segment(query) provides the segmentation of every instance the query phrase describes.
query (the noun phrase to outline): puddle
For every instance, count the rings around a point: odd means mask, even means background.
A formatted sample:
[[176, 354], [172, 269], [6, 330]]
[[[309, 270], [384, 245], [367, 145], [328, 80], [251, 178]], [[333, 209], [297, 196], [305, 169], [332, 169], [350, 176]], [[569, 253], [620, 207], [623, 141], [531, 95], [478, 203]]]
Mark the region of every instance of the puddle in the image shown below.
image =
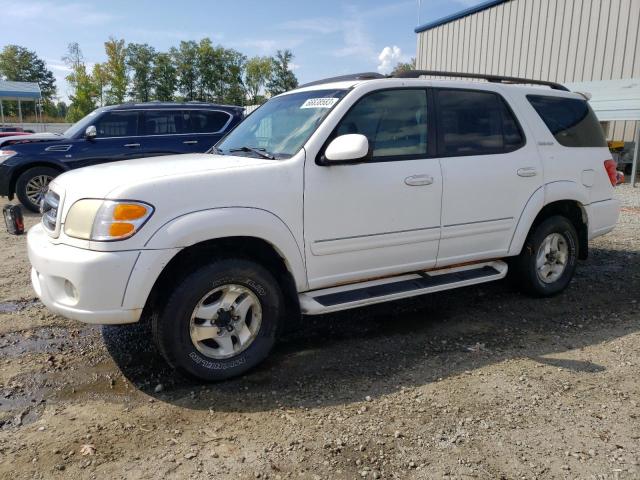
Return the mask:
[[31, 300], [0, 302], [0, 313], [13, 313], [21, 311], [29, 308], [33, 306], [40, 305], [40, 302], [36, 299], [29, 299]]

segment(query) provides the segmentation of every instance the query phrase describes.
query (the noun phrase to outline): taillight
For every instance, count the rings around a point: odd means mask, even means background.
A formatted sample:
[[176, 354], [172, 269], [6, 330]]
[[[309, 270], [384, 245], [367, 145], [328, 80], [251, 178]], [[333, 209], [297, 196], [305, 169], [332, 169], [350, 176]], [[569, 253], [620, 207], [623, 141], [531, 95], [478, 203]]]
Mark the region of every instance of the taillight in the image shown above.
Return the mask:
[[607, 173], [611, 183], [614, 187], [623, 182], [624, 180], [624, 175], [619, 176], [619, 173], [616, 168], [616, 163], [613, 159], [609, 159], [604, 161], [604, 167]]

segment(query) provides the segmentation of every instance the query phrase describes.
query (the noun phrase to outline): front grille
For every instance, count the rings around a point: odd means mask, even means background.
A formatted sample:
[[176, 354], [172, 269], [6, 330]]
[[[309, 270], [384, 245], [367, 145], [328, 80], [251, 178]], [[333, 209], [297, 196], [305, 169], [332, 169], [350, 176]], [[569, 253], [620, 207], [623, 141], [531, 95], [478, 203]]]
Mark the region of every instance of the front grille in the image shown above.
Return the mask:
[[49, 189], [43, 198], [41, 206], [42, 218], [42, 223], [46, 230], [52, 233], [56, 232], [57, 226], [58, 212], [60, 201], [60, 196], [56, 193]]

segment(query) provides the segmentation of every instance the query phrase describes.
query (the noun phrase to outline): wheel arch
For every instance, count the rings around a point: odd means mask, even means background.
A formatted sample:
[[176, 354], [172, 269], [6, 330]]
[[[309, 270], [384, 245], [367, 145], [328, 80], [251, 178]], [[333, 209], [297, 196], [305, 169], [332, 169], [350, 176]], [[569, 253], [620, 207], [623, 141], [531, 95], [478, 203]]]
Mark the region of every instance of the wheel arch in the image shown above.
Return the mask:
[[12, 199], [16, 192], [16, 186], [18, 178], [26, 171], [33, 168], [44, 167], [52, 168], [58, 170], [61, 174], [68, 170], [64, 165], [60, 163], [47, 160], [40, 160], [38, 161], [30, 162], [20, 166], [15, 169], [12, 173], [9, 183], [9, 198]]
[[588, 203], [588, 198], [574, 182], [554, 182], [538, 189], [530, 198], [521, 216], [511, 241], [508, 256], [519, 255], [530, 232], [539, 224], [547, 218], [554, 215], [561, 215], [569, 219], [575, 227], [579, 241], [578, 250], [580, 259], [586, 259], [588, 255], [588, 217], [585, 207]]

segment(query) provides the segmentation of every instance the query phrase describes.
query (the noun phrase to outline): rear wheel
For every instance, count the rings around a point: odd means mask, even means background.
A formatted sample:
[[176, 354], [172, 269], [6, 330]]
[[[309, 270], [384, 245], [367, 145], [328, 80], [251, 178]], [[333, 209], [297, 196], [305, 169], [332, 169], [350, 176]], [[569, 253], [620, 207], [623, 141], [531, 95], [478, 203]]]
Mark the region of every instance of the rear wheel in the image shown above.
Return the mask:
[[16, 184], [16, 194], [21, 203], [29, 210], [33, 212], [38, 212], [40, 207], [40, 203], [47, 191], [49, 183], [61, 172], [51, 167], [34, 167], [23, 172], [18, 178]]
[[171, 366], [188, 375], [206, 381], [217, 381], [240, 375], [258, 364], [267, 356], [275, 342], [277, 327], [283, 312], [283, 298], [277, 281], [264, 267], [251, 261], [242, 259], [225, 259], [215, 261], [186, 276], [171, 294], [166, 305], [160, 314], [153, 317], [152, 324], [155, 340], [162, 354]]
[[572, 223], [566, 218], [562, 216], [552, 216], [539, 224], [531, 231], [520, 254], [513, 263], [515, 270], [515, 277], [525, 292], [537, 296], [552, 296], [564, 290], [572, 279], [575, 271], [578, 255], [578, 236]]

